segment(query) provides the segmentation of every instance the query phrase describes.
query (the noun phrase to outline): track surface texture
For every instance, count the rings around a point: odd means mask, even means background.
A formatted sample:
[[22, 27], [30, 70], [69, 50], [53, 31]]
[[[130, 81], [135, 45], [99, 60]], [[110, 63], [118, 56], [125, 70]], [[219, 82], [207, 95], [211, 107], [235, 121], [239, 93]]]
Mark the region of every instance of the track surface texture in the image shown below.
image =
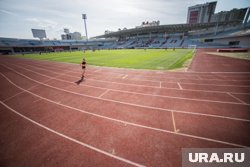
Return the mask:
[[103, 67], [87, 66], [85, 79], [78, 86], [75, 82], [79, 80], [81, 73], [80, 66], [75, 64], [30, 60], [0, 56], [0, 137], [0, 166], [96, 166], [106, 167], [135, 166], [173, 167], [181, 166], [181, 148], [217, 148], [250, 147], [250, 61], [223, 57], [206, 54], [207, 50], [198, 50], [187, 72], [175, 72], [123, 69]]

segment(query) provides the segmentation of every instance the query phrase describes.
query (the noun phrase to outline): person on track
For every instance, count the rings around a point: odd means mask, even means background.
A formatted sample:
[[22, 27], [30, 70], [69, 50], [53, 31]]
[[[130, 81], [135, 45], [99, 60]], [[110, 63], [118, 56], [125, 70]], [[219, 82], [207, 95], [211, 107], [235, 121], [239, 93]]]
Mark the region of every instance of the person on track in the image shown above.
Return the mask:
[[83, 59], [80, 65], [81, 65], [82, 69], [82, 73], [81, 80], [85, 79], [84, 78], [85, 71], [86, 67], [86, 61], [84, 57]]

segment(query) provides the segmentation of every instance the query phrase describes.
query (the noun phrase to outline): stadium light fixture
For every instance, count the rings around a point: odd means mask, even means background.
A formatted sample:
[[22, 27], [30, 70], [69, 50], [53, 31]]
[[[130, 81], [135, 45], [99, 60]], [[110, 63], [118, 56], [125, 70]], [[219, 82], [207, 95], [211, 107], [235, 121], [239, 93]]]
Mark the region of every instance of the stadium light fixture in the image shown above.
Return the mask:
[[85, 28], [86, 38], [88, 42], [87, 28], [86, 23], [86, 18], [87, 20], [86, 14], [82, 14], [82, 18], [84, 21]]

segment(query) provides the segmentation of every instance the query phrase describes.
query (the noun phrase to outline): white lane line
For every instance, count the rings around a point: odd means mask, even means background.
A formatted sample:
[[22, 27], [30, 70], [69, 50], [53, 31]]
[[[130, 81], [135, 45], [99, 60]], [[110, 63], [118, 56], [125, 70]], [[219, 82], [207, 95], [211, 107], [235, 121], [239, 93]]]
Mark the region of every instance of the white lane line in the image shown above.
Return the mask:
[[[110, 90], [120, 92], [136, 94], [143, 95], [148, 95], [158, 97], [164, 97], [177, 99], [190, 100], [196, 101], [213, 102], [218, 103], [235, 104], [241, 104], [243, 103], [229, 102], [221, 101], [211, 100], [201, 99], [197, 99], [181, 97], [168, 96], [162, 95], [158, 95], [147, 93], [141, 93], [128, 91], [124, 91], [117, 89], [110, 89], [109, 87]], [[107, 89], [105, 88], [96, 86], [88, 85], [88, 83], [83, 84], [85, 85], [79, 85], [84, 87], [86, 87], [84, 86], [89, 87], [103, 89]], [[26, 69], [24, 70], [30, 71], [39, 75], [47, 77], [51, 77], [37, 72], [32, 71], [23, 67], [19, 67], [24, 69]], [[57, 79], [53, 78], [56, 80], [65, 82], [72, 83], [72, 82], [61, 79]], [[162, 83], [163, 82], [160, 82], [160, 88]], [[246, 105], [250, 105], [250, 104], [245, 103]], [[15, 64], [14, 66], [16, 66]], [[164, 87], [163, 89], [165, 89]], [[241, 94], [240, 92], [239, 94]]]
[[[142, 105], [132, 103], [124, 102], [108, 99], [100, 98], [93, 96], [82, 94], [74, 92], [59, 88], [55, 87], [50, 85], [44, 84], [29, 77], [25, 76], [25, 75], [18, 72], [17, 71], [10, 68], [4, 65], [2, 65], [9, 69], [20, 75], [21, 75], [26, 78], [33, 81], [41, 84], [42, 85], [55, 89], [66, 92], [77, 95], [82, 96], [88, 97], [93, 99], [97, 99], [105, 101], [113, 102], [127, 105], [139, 107], [149, 109], [153, 109], [157, 110], [170, 112], [173, 111], [179, 113], [189, 114], [194, 115], [205, 116], [218, 118], [234, 120], [239, 121], [250, 122], [250, 120], [241, 118], [236, 118], [232, 117], [222, 116], [210, 114], [199, 113], [191, 112], [176, 110], [170, 109], [172, 110], [156, 107], [154, 107]], [[243, 105], [242, 103], [241, 105]]]
[[[22, 91], [10, 97], [3, 100], [3, 102], [5, 102], [12, 99], [21, 94], [25, 92], [26, 91]], [[27, 90], [31, 90], [31, 89], [36, 87], [41, 85], [39, 84], [37, 84], [33, 86], [27, 89]]]
[[[156, 86], [152, 86], [141, 84], [126, 83], [111, 81], [106, 81], [95, 79], [88, 78], [88, 80], [90, 80], [102, 82], [108, 83], [111, 84], [109, 83], [114, 83], [124, 85], [139, 86], [154, 88], [159, 88]], [[47, 69], [43, 69], [42, 70], [51, 72], [53, 71], [45, 70]], [[75, 77], [71, 75], [70, 75], [66, 75], [64, 76]], [[116, 79], [120, 77], [118, 76], [116, 77], [112, 77]], [[157, 81], [156, 81], [152, 81], [150, 82], [157, 83]], [[9, 63], [7, 63], [15, 66], [16, 66], [18, 65], [16, 65]], [[24, 68], [19, 66], [17, 67], [22, 68]], [[31, 67], [34, 68], [38, 68], [36, 67]], [[55, 73], [59, 74], [56, 72], [52, 72]], [[29, 64], [28, 66], [30, 66]], [[91, 75], [90, 73], [89, 75]]]
[[[65, 64], [68, 68], [72, 68], [75, 69], [76, 66], [74, 64], [70, 63], [63, 62], [65, 63], [59, 62], [53, 62], [45, 60], [40, 61], [40, 62], [32, 60], [28, 60], [24, 61], [22, 58], [24, 64], [25, 62], [27, 66], [27, 63], [32, 63], [33, 68], [35, 64], [40, 64], [38, 65], [43, 66], [42, 69], [44, 69], [44, 67], [48, 68], [48, 63], [51, 64], [53, 64], [54, 67], [58, 69], [57, 67], [63, 68], [64, 70], [65, 66]], [[234, 72], [190, 72], [187, 74], [192, 74], [190, 75], [197, 74], [206, 74], [210, 75], [214, 73], [223, 73], [221, 74], [228, 73], [236, 73]], [[237, 74], [240, 73], [244, 74], [246, 73], [250, 73], [248, 72], [236, 72]], [[106, 69], [104, 68], [111, 69], [118, 69], [116, 68], [101, 67], [103, 68]], [[219, 79], [207, 79], [210, 80], [221, 80]], [[96, 69], [96, 67], [92, 66], [94, 67], [92, 67], [90, 68]], [[128, 71], [136, 71], [134, 70], [129, 70], [125, 69]], [[146, 71], [144, 70], [135, 70], [138, 71]], [[73, 72], [77, 72], [74, 70], [70, 70]], [[120, 74], [122, 72], [115, 72]], [[168, 74], [172, 72], [167, 72], [169, 73], [165, 73]], [[46, 64], [43, 62], [47, 62], [47, 64]], [[248, 80], [243, 80], [246, 81], [250, 81]], [[101, 68], [99, 67], [97, 68], [99, 69]], [[175, 78], [177, 77], [173, 77], [171, 78]], [[187, 78], [182, 78], [185, 79]], [[194, 79], [197, 80], [199, 79]], [[179, 74], [178, 72], [177, 74]], [[223, 80], [224, 82], [224, 79]]]
[[100, 70], [102, 69], [98, 69], [93, 71], [91, 71], [95, 73], [96, 72], [102, 71]]
[[216, 74], [250, 74], [250, 72], [211, 72], [209, 73]]
[[62, 104], [60, 104], [54, 101], [41, 96], [29, 91], [22, 88], [17, 85], [10, 80], [3, 74], [0, 72], [1, 75], [12, 84], [18, 88], [25, 91], [26, 92], [30, 93], [30, 94], [40, 98], [47, 101], [64, 107], [67, 108], [78, 111], [82, 113], [88, 114], [94, 116], [105, 119], [113, 121], [124, 124], [125, 125], [129, 125], [142, 128], [153, 130], [166, 133], [175, 134], [181, 136], [183, 136], [197, 139], [214, 142], [229, 145], [238, 147], [242, 147], [244, 148], [249, 146], [246, 146], [229, 142], [222, 141], [214, 139], [207, 138], [205, 137], [201, 137], [193, 135], [191, 135], [183, 133], [176, 133], [172, 131], [147, 126], [134, 123], [120, 120], [118, 119], [111, 118], [106, 116], [100, 115], [90, 112], [69, 106]]
[[[193, 78], [191, 79], [194, 80], [208, 80], [223, 81], [250, 81], [248, 80], [233, 80], [217, 79], [203, 79], [199, 76], [195, 76], [199, 79]], [[182, 77], [183, 78], [175, 77], [169, 77], [168, 75], [168, 79], [188, 79], [190, 78]], [[46, 65], [46, 69], [50, 68], [50, 69], [54, 70], [57, 69], [58, 71], [58, 68], [54, 67], [47, 67]], [[121, 74], [125, 72], [123, 72], [107, 72], [110, 73], [118, 74], [123, 75]], [[39, 67], [33, 65], [35, 64], [30, 65], [26, 63], [27, 64], [23, 64], [25, 65], [31, 66], [35, 68], [39, 68]], [[100, 69], [92, 71], [89, 72], [95, 72], [99, 71], [97, 72], [102, 73]], [[153, 78], [157, 78], [156, 80], [158, 81], [160, 76], [155, 77], [151, 76], [149, 76]], [[74, 70], [69, 70], [74, 73], [78, 73], [78, 71]], [[41, 70], [42, 69], [44, 69], [44, 65], [40, 65]], [[145, 79], [142, 81], [153, 81], [151, 80], [145, 80]], [[135, 79], [138, 80], [142, 80], [140, 79]], [[106, 71], [105, 75], [107, 73]], [[143, 76], [145, 75], [144, 73]], [[187, 75], [189, 74], [184, 74]], [[24, 63], [20, 63], [22, 64]], [[93, 73], [92, 75], [94, 75]]]
[[128, 77], [128, 75], [125, 75], [121, 78], [124, 79]]
[[195, 76], [200, 80], [202, 80], [204, 79], [199, 76], [199, 75]]
[[[36, 69], [40, 69], [44, 71], [48, 71], [52, 73], [59, 74], [57, 73], [61, 73], [61, 71], [59, 72], [54, 72], [58, 70], [57, 68], [45, 67], [45, 68], [37, 66], [27, 64], [19, 63], [20, 64], [25, 65], [23, 66], [28, 66]], [[125, 74], [116, 73], [112, 72], [106, 72], [105, 75], [110, 74], [116, 74], [116, 76], [111, 76], [114, 78], [119, 78]], [[74, 73], [76, 75], [82, 72], [79, 72], [80, 68], [79, 70], [75, 71], [77, 70], [66, 70], [67, 72], [65, 73]], [[86, 75], [90, 76], [94, 76], [97, 75], [92, 73], [100, 73], [99, 71], [101, 71], [100, 68], [99, 70], [93, 71], [92, 72], [90, 71], [91, 74], [90, 75], [88, 71], [88, 74]], [[66, 75], [69, 76], [73, 76], [71, 75]], [[52, 70], [47, 70], [50, 69]], [[64, 68], [63, 70], [65, 70]]]
[[248, 104], [247, 103], [238, 98], [232, 94], [228, 92], [227, 94], [230, 95], [230, 96], [244, 104]]
[[[122, 85], [137, 86], [147, 87], [154, 88], [158, 88], [160, 87], [154, 86], [148, 86], [141, 84], [131, 84], [118, 82], [112, 81], [106, 81], [102, 80], [94, 79], [89, 78], [88, 80], [96, 81], [101, 82], [112, 84], [113, 83]], [[223, 93], [227, 93], [228, 91], [209, 90], [199, 90], [186, 88], [182, 90], [196, 91], [201, 92], [208, 92]], [[213, 85], [218, 87], [218, 85], [210, 84], [201, 84], [185, 83], [181, 83], [183, 84], [200, 85], [211, 86]], [[228, 85], [219, 85], [220, 87], [225, 86], [242, 87], [247, 87], [249, 86], [244, 86]], [[161, 87], [165, 89], [179, 90], [181, 89], [173, 88]], [[20, 67], [20, 66], [9, 63], [7, 63], [15, 66], [16, 66], [20, 68], [24, 68], [24, 69], [29, 70], [25, 68], [24, 67]], [[65, 76], [73, 77], [75, 76], [65, 74]], [[49, 70], [44, 69], [42, 70], [52, 72]], [[238, 93], [241, 94], [250, 94], [250, 93]], [[36, 68], [38, 67], [31, 66], [32, 68]], [[39, 72], [35, 72], [31, 70], [30, 70], [32, 72], [37, 73]], [[53, 72], [54, 73], [60, 74], [61, 73]], [[177, 83], [175, 82], [168, 82], [171, 83]], [[236, 92], [231, 92], [234, 93]], [[27, 65], [29, 66], [31, 65]]]
[[[5, 102], [12, 99], [21, 94], [25, 92], [23, 91], [20, 92], [14, 95], [3, 100], [3, 102]], [[46, 83], [50, 81], [51, 80], [55, 79], [60, 76], [65, 74], [62, 74], [55, 77], [51, 77], [47, 76], [44, 76], [51, 79], [48, 79], [42, 82], [43, 83], [45, 84]], [[27, 90], [31, 90], [31, 89], [36, 87], [41, 85], [39, 84], [41, 83], [37, 84], [27, 89]]]
[[[117, 89], [112, 89], [108, 88], [109, 90], [120, 92], [127, 93], [142, 95], [148, 95], [156, 97], [170, 98], [177, 99], [189, 100], [196, 101], [213, 102], [218, 103], [235, 104], [243, 104], [241, 103], [231, 102], [221, 101], [211, 100], [201, 99], [197, 99], [181, 97], [177, 97], [171, 96], [161, 95], [146, 93], [133, 92], [129, 91], [125, 91]], [[66, 80], [60, 79], [58, 79], [45, 75], [31, 70], [23, 67], [20, 67], [18, 68], [22, 68], [33, 73], [35, 73], [39, 75], [55, 79], [56, 80], [69, 83], [73, 83], [71, 82]], [[107, 88], [106, 88], [95, 86], [90, 85], [87, 83], [83, 84], [85, 85], [80, 85], [78, 86], [86, 87], [90, 87], [95, 88], [102, 89], [106, 90]], [[161, 81], [160, 83], [160, 88], [161, 86]], [[250, 104], [246, 104], [246, 105], [250, 105]], [[15, 64], [14, 66], [16, 66]], [[165, 89], [164, 87], [163, 89]]]
[[111, 154], [110, 153], [93, 146], [90, 145], [82, 142], [73, 138], [56, 131], [50, 128], [35, 121], [29, 118], [24, 115], [23, 115], [17, 111], [13, 109], [1, 101], [0, 102], [1, 104], [14, 113], [20, 116], [28, 121], [29, 121], [34, 124], [48, 131], [66, 139], [70, 140], [72, 142], [76, 143], [80, 145], [88, 148], [92, 150], [105, 155], [118, 160], [138, 167], [142, 167], [145, 165], [139, 164], [137, 163], [121, 157]]
[[[108, 88], [111, 90], [123, 92], [132, 93], [140, 94], [145, 95], [149, 95], [162, 97], [166, 97], [178, 99], [185, 99], [199, 101], [217, 102], [220, 103], [238, 104], [242, 104], [243, 103], [227, 102], [212, 100], [200, 99], [196, 99], [181, 97], [168, 96], [162, 95], [156, 95], [148, 93], [141, 93], [126, 91], [122, 91], [118, 89], [112, 89]], [[217, 93], [226, 93], [228, 92], [214, 91], [208, 91], [200, 90], [186, 89], [182, 89], [185, 90], [199, 92]], [[33, 71], [29, 69], [12, 64], [10, 65], [16, 66], [20, 68], [22, 68], [33, 73], [35, 73], [39, 75], [52, 78], [53, 77], [51, 77], [47, 75], [42, 74], [38, 72]], [[109, 83], [113, 83], [121, 85], [127, 85], [129, 84], [125, 84], [116, 82], [104, 81], [92, 79], [87, 79], [90, 80], [91, 80], [99, 82]], [[90, 85], [87, 83], [83, 84], [85, 85], [79, 85], [81, 86], [94, 87], [92, 88], [106, 89], [106, 88], [95, 86]], [[179, 91], [181, 89], [171, 88], [161, 88], [168, 90], [168, 89], [177, 90]], [[56, 80], [66, 82], [71, 83], [73, 83], [68, 81], [60, 79], [54, 79]], [[249, 94], [247, 93], [236, 93], [239, 94]], [[129, 85], [132, 86], [140, 86], [138, 85]], [[69, 77], [73, 77], [75, 78], [77, 77], [71, 76]], [[142, 86], [145, 87], [149, 87], [147, 86]], [[159, 88], [157, 87], [152, 87], [155, 88]]]
[[[49, 80], [56, 80], [69, 83], [72, 84], [72, 82], [70, 81], [65, 80], [57, 78], [58, 77], [52, 77], [47, 75], [41, 74], [43, 73], [36, 72], [32, 70], [22, 67], [17, 66], [17, 65], [12, 64], [10, 65], [16, 66], [23, 69], [39, 75], [50, 78]], [[86, 84], [82, 85], [79, 86], [83, 86], [97, 88], [105, 90], [107, 89], [105, 88], [93, 86], [89, 86]], [[13, 71], [17, 71], [11, 68], [8, 68], [12, 70]], [[25, 76], [27, 75], [21, 74], [24, 76]], [[26, 79], [27, 78], [31, 78], [27, 76]], [[77, 80], [77, 77], [73, 77], [76, 78]], [[0, 65], [4, 65], [2, 64], [0, 64]]]
[[38, 101], [44, 100], [40, 98], [38, 99], [33, 101], [33, 103], [40, 102]]
[[174, 132], [177, 133], [179, 132], [179, 128], [177, 131], [176, 125], [176, 121], [175, 120], [173, 111], [171, 111], [172, 120], [174, 129]]
[[98, 96], [98, 98], [102, 98], [102, 96], [103, 96], [109, 91], [110, 91], [108, 88], [107, 90], [102, 93], [102, 94]]
[[[35, 63], [38, 64], [46, 66], [47, 66], [49, 62], [49, 64], [53, 64], [55, 66], [64, 68], [66, 64], [69, 68], [75, 68], [75, 64], [66, 62], [54, 62], [47, 60], [39, 60], [39, 63], [37, 60], [29, 59], [24, 59], [20, 58], [18, 59], [26, 62], [24, 63], [29, 62], [33, 64]], [[189, 74], [250, 74], [250, 72], [220, 72], [216, 71], [212, 72], [202, 72], [190, 71]], [[129, 70], [125, 68], [123, 68], [123, 70], [132, 71], [138, 72], [139, 71], [151, 71], [152, 73], [152, 70], [135, 69], [129, 69]], [[101, 67], [101, 68], [105, 69], [119, 69], [121, 68], [107, 67]], [[100, 68], [99, 66], [89, 65], [92, 67], [90, 68], [96, 69], [96, 68], [100, 69]], [[46, 62], [46, 64], [43, 63]], [[167, 73], [172, 73], [170, 72], [169, 72]]]
[[3, 102], [5, 102], [12, 99], [17, 96], [23, 93], [24, 93], [24, 91], [20, 91], [22, 92], [17, 93], [14, 95], [3, 100]]
[[183, 89], [178, 81], [177, 83], [179, 87], [179, 89], [183, 90]]
[[[200, 84], [196, 83], [182, 82], [184, 84], [200, 85], [209, 86], [224, 86], [239, 87], [250, 87], [250, 86], [242, 85], [229, 85], [231, 84], [224, 85], [220, 84], [222, 85], [214, 84]], [[52, 70], [47, 70], [44, 68], [42, 68], [26, 64], [23, 65], [29, 66], [33, 68], [36, 68], [41, 69], [45, 71], [48, 71], [53, 73], [57, 73], [59, 72], [50, 71]], [[144, 79], [132, 79], [135, 81], [142, 81], [157, 82], [157, 81], [148, 80]], [[174, 82], [166, 82], [169, 83], [177, 83], [173, 81]], [[181, 78], [177, 78], [173, 77], [171, 78], [179, 79]], [[112, 78], [119, 78], [119, 76], [115, 77]], [[145, 86], [147, 85], [140, 84], [140, 85]], [[155, 86], [148, 86], [151, 87], [157, 87]], [[89, 74], [90, 76], [95, 74]], [[73, 76], [71, 75], [66, 75], [69, 76]], [[183, 79], [187, 79], [188, 80], [187, 78], [183, 78]], [[123, 75], [125, 74], [121, 74], [119, 75]], [[97, 79], [93, 79], [91, 80], [95, 80]], [[195, 80], [199, 80], [201, 79], [197, 79]], [[224, 81], [226, 80], [222, 80], [220, 81]], [[109, 82], [111, 81], [107, 81], [105, 82]], [[165, 82], [167, 81], [163, 81], [161, 82]], [[138, 84], [134, 84], [132, 85], [136, 85]], [[113, 72], [108, 72], [111, 73]], [[76, 73], [75, 71], [74, 73]], [[194, 80], [193, 78], [192, 80]], [[229, 81], [231, 81], [230, 79]]]

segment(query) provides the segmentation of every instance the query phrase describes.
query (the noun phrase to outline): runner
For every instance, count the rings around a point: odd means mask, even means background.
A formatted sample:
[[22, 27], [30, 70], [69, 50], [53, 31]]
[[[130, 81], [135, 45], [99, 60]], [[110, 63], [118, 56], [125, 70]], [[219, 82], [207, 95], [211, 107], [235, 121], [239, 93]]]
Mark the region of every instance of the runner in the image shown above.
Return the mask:
[[83, 59], [80, 65], [81, 65], [82, 69], [82, 73], [81, 80], [85, 79], [84, 78], [85, 71], [86, 67], [86, 61], [84, 57]]

